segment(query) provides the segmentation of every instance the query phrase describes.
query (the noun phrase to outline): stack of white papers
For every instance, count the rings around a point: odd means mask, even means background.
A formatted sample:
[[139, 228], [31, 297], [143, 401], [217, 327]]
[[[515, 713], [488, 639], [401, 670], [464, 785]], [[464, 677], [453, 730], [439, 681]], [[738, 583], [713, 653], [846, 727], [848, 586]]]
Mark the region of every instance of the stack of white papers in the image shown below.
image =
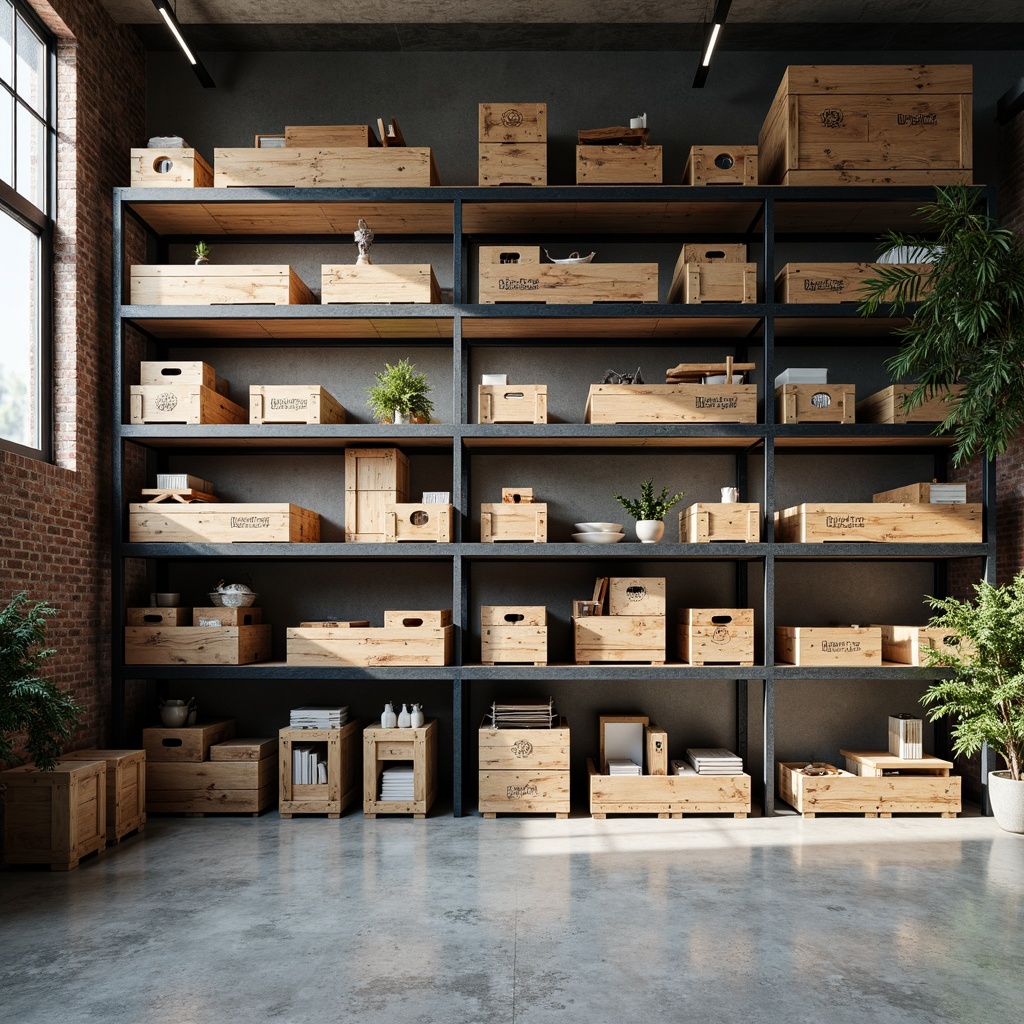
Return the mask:
[[493, 701], [491, 712], [493, 728], [552, 728], [555, 717], [553, 698], [548, 698], [547, 701], [527, 700], [501, 702]]
[[699, 775], [737, 775], [743, 773], [742, 761], [737, 755], [725, 748], [687, 748], [686, 753], [688, 759]]
[[291, 728], [316, 729], [328, 729], [339, 728], [347, 722], [348, 716], [348, 707], [318, 707], [308, 706], [292, 709], [290, 713], [290, 724]]
[[612, 776], [640, 776], [642, 773], [641, 766], [631, 760], [625, 759], [614, 759], [610, 758], [607, 762], [608, 768], [608, 774]]
[[412, 764], [400, 763], [384, 769], [382, 773], [381, 784], [380, 800], [410, 802], [414, 800], [414, 770]]
[[776, 387], [788, 384], [828, 384], [828, 368], [790, 367], [785, 370], [776, 377], [775, 382]]
[[929, 503], [948, 504], [965, 504], [967, 498], [965, 482], [952, 482], [950, 483], [932, 483], [929, 487]]
[[680, 760], [671, 760], [671, 774], [676, 775], [683, 775], [696, 776], [697, 772], [688, 762]]

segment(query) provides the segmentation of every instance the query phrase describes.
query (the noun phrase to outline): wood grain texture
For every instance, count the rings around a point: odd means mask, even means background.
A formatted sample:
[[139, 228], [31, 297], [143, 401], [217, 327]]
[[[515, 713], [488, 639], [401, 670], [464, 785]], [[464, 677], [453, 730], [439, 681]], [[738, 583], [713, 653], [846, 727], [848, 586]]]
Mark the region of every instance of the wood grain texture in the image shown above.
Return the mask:
[[831, 504], [806, 503], [775, 512], [775, 531], [777, 540], [792, 543], [854, 542], [897, 543], [978, 543], [982, 541], [983, 518], [981, 504], [940, 505], [872, 502]]
[[271, 625], [260, 625], [224, 627], [125, 627], [125, 663], [131, 665], [245, 665], [269, 660], [271, 656]]
[[320, 538], [320, 514], [289, 503], [219, 503], [214, 504], [196, 503], [187, 505], [175, 504], [129, 503], [129, 541], [143, 543], [162, 542], [169, 543], [299, 543], [318, 542]]
[[639, 423], [757, 423], [757, 385], [650, 384], [634, 385], [595, 384], [590, 386], [583, 422], [599, 424]]
[[304, 148], [286, 147], [277, 149], [217, 148], [214, 154], [214, 187], [346, 187], [361, 188], [426, 187], [441, 184], [431, 149], [421, 147], [374, 148], [334, 147]]

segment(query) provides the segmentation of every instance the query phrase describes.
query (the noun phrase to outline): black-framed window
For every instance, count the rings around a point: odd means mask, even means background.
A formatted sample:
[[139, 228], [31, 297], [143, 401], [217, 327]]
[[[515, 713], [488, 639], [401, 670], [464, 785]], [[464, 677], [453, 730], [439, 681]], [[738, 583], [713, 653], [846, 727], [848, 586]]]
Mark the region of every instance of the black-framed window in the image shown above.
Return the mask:
[[23, 0], [0, 0], [0, 264], [4, 268], [0, 276], [0, 447], [47, 459], [50, 455], [52, 394], [52, 267], [56, 137], [55, 94], [56, 65], [54, 39]]

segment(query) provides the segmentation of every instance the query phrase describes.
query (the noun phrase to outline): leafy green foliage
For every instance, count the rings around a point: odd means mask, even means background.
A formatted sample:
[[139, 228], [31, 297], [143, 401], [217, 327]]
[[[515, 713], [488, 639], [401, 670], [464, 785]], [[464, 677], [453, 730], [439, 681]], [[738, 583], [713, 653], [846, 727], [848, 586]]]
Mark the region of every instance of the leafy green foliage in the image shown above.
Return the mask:
[[888, 301], [891, 315], [901, 315], [909, 304], [920, 302], [909, 324], [896, 330], [902, 348], [885, 364], [896, 383], [909, 378], [918, 381], [906, 404], [909, 410], [958, 382], [964, 387], [960, 395], [949, 402], [949, 414], [935, 432], [954, 434], [953, 463], [963, 465], [983, 450], [990, 460], [1003, 453], [1024, 424], [1024, 241], [1008, 229], [995, 227], [991, 219], [977, 208], [977, 192], [964, 185], [936, 189], [936, 199], [917, 212], [930, 227], [929, 238], [889, 233], [883, 246], [942, 246], [942, 253], [923, 273], [908, 267], [879, 264], [864, 287], [866, 296], [859, 309], [864, 316], [873, 314]]
[[660, 496], [654, 497], [653, 480], [646, 480], [642, 482], [639, 500], [630, 499], [618, 494], [613, 495], [622, 505], [628, 514], [638, 521], [663, 520], [668, 511], [682, 498], [685, 492], [680, 492], [670, 497], [667, 486], [662, 489]]
[[194, 254], [196, 259], [208, 259], [211, 252], [211, 247], [204, 241], [199, 241], [194, 248]]
[[38, 674], [44, 662], [56, 652], [45, 646], [45, 619], [57, 610], [43, 601], [29, 604], [25, 593], [18, 593], [0, 613], [0, 762], [10, 764], [20, 761], [13, 748], [11, 735], [25, 733], [25, 748], [38, 768], [51, 771], [62, 752], [62, 742], [69, 739], [85, 709], [74, 701], [71, 691], [62, 691], [52, 681], [40, 678]]
[[377, 384], [364, 389], [368, 394], [368, 404], [379, 422], [389, 422], [396, 411], [406, 415], [416, 415], [429, 419], [434, 406], [427, 396], [432, 389], [424, 374], [417, 373], [414, 365], [407, 359], [402, 359], [395, 365], [385, 363], [385, 369], [374, 374]]
[[1024, 756], [1024, 570], [1020, 570], [1009, 585], [994, 587], [982, 581], [975, 586], [976, 598], [974, 602], [948, 598], [927, 598], [932, 609], [938, 612], [929, 622], [961, 640], [952, 654], [934, 650], [922, 651], [928, 665], [950, 666], [952, 676], [933, 682], [921, 699], [932, 722], [946, 715], [953, 719], [954, 752], [972, 756], [986, 743], [1002, 757], [1015, 780], [1020, 780]]

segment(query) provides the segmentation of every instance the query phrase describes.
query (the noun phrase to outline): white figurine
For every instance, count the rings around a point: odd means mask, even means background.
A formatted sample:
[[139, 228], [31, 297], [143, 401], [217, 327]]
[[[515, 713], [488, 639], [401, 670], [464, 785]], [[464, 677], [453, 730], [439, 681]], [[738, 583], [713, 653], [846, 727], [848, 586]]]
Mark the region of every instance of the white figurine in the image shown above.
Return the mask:
[[360, 218], [358, 221], [358, 227], [354, 234], [354, 238], [358, 247], [359, 253], [356, 265], [367, 265], [372, 264], [369, 253], [371, 244], [374, 237], [373, 231], [369, 228], [364, 219]]
[[395, 728], [397, 724], [397, 718], [392, 704], [388, 701], [385, 705], [381, 718], [381, 724], [382, 728]]
[[413, 704], [410, 717], [412, 728], [422, 728], [425, 723], [425, 719], [422, 704]]

